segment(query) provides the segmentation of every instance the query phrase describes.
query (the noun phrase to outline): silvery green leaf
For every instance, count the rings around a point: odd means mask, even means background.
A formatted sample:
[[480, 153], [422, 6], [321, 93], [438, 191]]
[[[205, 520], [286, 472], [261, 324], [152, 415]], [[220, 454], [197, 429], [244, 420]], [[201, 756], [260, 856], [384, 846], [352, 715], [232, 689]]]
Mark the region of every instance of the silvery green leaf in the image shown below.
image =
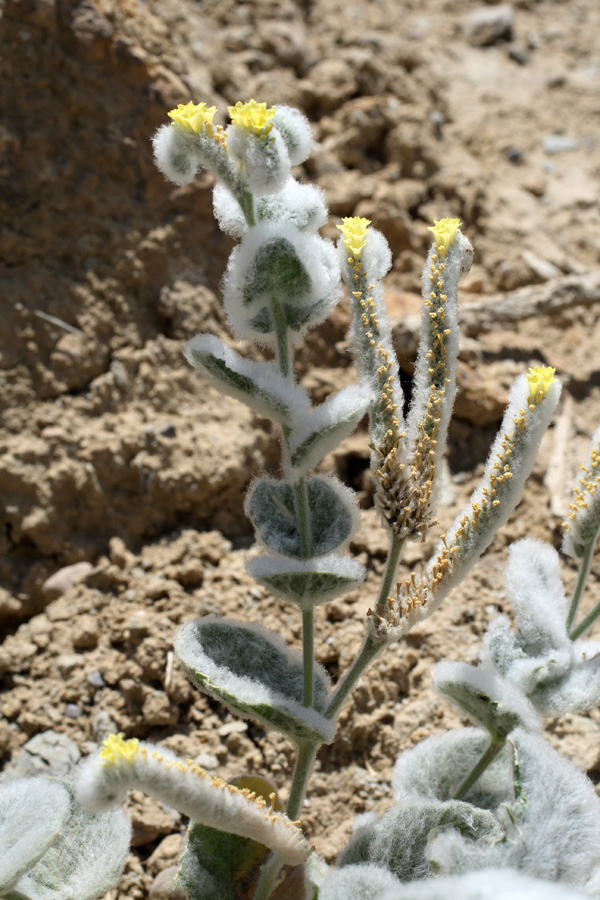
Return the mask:
[[329, 688], [329, 677], [320, 665], [315, 668], [314, 708], [303, 707], [303, 672], [302, 653], [288, 648], [280, 637], [257, 625], [237, 623], [214, 617], [206, 617], [186, 624], [178, 632], [175, 643], [175, 651], [191, 681], [202, 691], [219, 700], [239, 717], [248, 718], [281, 732], [295, 742], [309, 740], [331, 742], [335, 733], [335, 723], [323, 716]]
[[552, 883], [544, 879], [533, 878], [515, 870], [504, 868], [496, 868], [472, 872], [459, 876], [436, 877], [390, 889], [379, 895], [376, 900], [447, 900], [454, 897], [464, 900], [581, 900], [594, 894], [582, 893], [563, 884]]
[[519, 631], [520, 643], [528, 655], [535, 656], [570, 645], [566, 629], [567, 602], [562, 581], [558, 553], [551, 545], [532, 539], [521, 539], [511, 546], [505, 576], [506, 585], [513, 612], [513, 617]]
[[451, 700], [456, 707], [476, 724], [484, 727], [494, 740], [503, 739], [519, 725], [535, 730], [541, 730], [541, 723], [535, 709], [522, 692], [508, 680], [500, 676], [491, 668], [481, 666], [475, 667], [465, 663], [444, 661], [434, 668], [434, 686], [439, 693]]
[[247, 305], [255, 305], [261, 301], [269, 303], [273, 297], [291, 300], [303, 300], [311, 291], [311, 278], [293, 243], [283, 238], [272, 237], [259, 248], [254, 258], [252, 267], [248, 273], [243, 291], [243, 302]]
[[457, 830], [448, 830], [432, 838], [428, 850], [429, 858], [442, 874], [458, 874], [492, 867], [516, 869], [534, 877], [563, 883], [573, 888], [584, 888], [600, 867], [600, 801], [590, 780], [568, 760], [560, 756], [544, 739], [517, 728], [500, 755], [512, 773], [506, 798], [494, 811], [505, 833], [503, 839], [495, 842], [485, 849], [467, 840]]
[[403, 882], [430, 877], [437, 873], [429, 860], [428, 849], [431, 838], [444, 829], [456, 829], [466, 840], [471, 841], [482, 847], [487, 847], [503, 836], [502, 827], [492, 812], [478, 808], [468, 803], [454, 800], [440, 801], [427, 800], [395, 807], [389, 811], [375, 824], [359, 830], [339, 859], [339, 863], [342, 867], [360, 864], [370, 864], [386, 869]]
[[25, 872], [33, 867], [58, 837], [63, 823], [69, 814], [71, 800], [69, 793], [61, 782], [49, 778], [37, 777], [17, 780], [0, 785], [0, 894], [4, 891]]
[[305, 560], [298, 560], [279, 557], [261, 556], [249, 561], [245, 567], [251, 576], [277, 596], [295, 603], [302, 609], [309, 609], [333, 599], [345, 593], [362, 582], [366, 574], [363, 566], [356, 561], [333, 555]]
[[188, 830], [185, 848], [179, 863], [180, 868], [175, 883], [176, 888], [185, 890], [190, 900], [236, 900], [236, 887], [267, 852], [264, 846], [250, 839], [231, 834], [197, 823], [191, 822]]
[[524, 648], [520, 635], [512, 633], [509, 620], [503, 615], [493, 620], [485, 635], [481, 656], [482, 666], [487, 667], [493, 666], [499, 674], [515, 685], [530, 698], [537, 688], [547, 683], [555, 682], [569, 671], [573, 663], [573, 646], [570, 641], [568, 646], [548, 650], [537, 655], [529, 655]]
[[[303, 556], [293, 488], [289, 483], [265, 477], [254, 480], [247, 495], [245, 509], [255, 528], [257, 538], [269, 551], [297, 559]], [[356, 529], [358, 522], [358, 509], [354, 493], [332, 476], [315, 476], [306, 480], [312, 553], [316, 557], [324, 556], [344, 546]]]
[[378, 900], [386, 889], [394, 889], [402, 887], [397, 878], [386, 869], [374, 864], [365, 863], [358, 865], [350, 865], [332, 871], [321, 887], [318, 896], [318, 900]]
[[315, 466], [346, 437], [352, 432], [367, 411], [371, 402], [371, 395], [355, 385], [350, 385], [330, 397], [306, 416], [296, 419], [290, 435], [291, 467], [296, 477], [303, 475], [310, 469]]
[[256, 412], [282, 424], [289, 424], [295, 415], [306, 413], [309, 408], [308, 397], [304, 389], [283, 377], [272, 363], [257, 362], [243, 358], [214, 335], [203, 334], [197, 336], [186, 344], [185, 355], [190, 364], [207, 376], [219, 389], [228, 395], [240, 400]]
[[79, 805], [73, 795], [72, 786], [65, 782], [71, 801], [70, 814], [63, 824], [60, 835], [32, 869], [23, 875], [13, 886], [14, 893], [33, 900], [94, 900], [115, 885], [119, 878], [129, 851], [131, 827], [122, 810], [113, 810], [101, 813], [90, 813]]
[[549, 678], [535, 688], [530, 695], [531, 701], [543, 716], [552, 717], [571, 712], [583, 713], [597, 706], [600, 702], [600, 643], [593, 641], [579, 641], [574, 644], [576, 657], [567, 671], [555, 678]]

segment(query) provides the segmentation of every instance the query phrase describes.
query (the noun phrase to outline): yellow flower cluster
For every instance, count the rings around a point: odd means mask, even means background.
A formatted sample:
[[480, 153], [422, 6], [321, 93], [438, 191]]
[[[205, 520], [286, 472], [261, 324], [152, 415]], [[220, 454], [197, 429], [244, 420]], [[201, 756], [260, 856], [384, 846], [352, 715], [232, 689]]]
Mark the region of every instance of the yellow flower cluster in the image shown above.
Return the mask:
[[131, 763], [139, 751], [139, 741], [136, 737], [125, 741], [121, 732], [117, 734], [111, 734], [104, 740], [100, 751], [99, 756], [105, 766], [117, 765], [121, 762]]
[[228, 110], [232, 123], [259, 137], [265, 137], [269, 134], [273, 127], [273, 119], [277, 107], [267, 108], [266, 103], [259, 103], [253, 99], [245, 103], [239, 101], [233, 106], [229, 106]]
[[205, 131], [208, 137], [212, 137], [212, 125], [214, 115], [217, 109], [216, 106], [211, 107], [207, 107], [205, 102], [195, 104], [191, 101], [186, 104], [179, 104], [177, 108], [168, 112], [168, 115], [176, 126], [188, 132], [197, 134], [201, 131]]
[[440, 248], [443, 256], [454, 241], [456, 234], [462, 223], [459, 218], [444, 218], [440, 220], [434, 220], [434, 225], [428, 227], [434, 236], [436, 247]]
[[529, 373], [527, 376], [527, 380], [529, 387], [529, 399], [535, 404], [544, 397], [550, 386], [555, 380], [555, 368], [547, 366], [537, 366], [533, 368], [529, 367]]
[[359, 259], [362, 251], [365, 245], [366, 237], [371, 221], [365, 218], [357, 217], [347, 217], [342, 219], [342, 226], [337, 226], [343, 235], [346, 248], [348, 252], [355, 260]]

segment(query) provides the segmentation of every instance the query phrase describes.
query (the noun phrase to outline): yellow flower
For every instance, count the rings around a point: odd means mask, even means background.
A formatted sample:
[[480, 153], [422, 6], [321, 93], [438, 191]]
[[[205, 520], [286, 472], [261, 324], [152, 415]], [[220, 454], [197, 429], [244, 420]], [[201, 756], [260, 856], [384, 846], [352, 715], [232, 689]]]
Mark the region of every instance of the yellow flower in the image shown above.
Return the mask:
[[529, 367], [529, 373], [527, 376], [527, 380], [529, 387], [529, 398], [535, 403], [544, 397], [549, 387], [555, 380], [555, 368], [547, 366], [537, 366], [534, 368]]
[[100, 751], [99, 756], [105, 766], [110, 766], [118, 764], [121, 762], [131, 763], [135, 757], [139, 750], [139, 741], [136, 737], [125, 741], [122, 733], [116, 734], [111, 734], [104, 740]]
[[201, 131], [205, 131], [208, 136], [212, 137], [212, 128], [213, 118], [216, 111], [216, 106], [211, 107], [207, 107], [205, 101], [199, 104], [195, 104], [191, 101], [184, 105], [180, 103], [177, 108], [168, 112], [168, 115], [176, 126], [186, 131], [197, 134]]
[[440, 220], [434, 220], [434, 225], [427, 228], [433, 233], [435, 241], [437, 247], [441, 248], [443, 255], [447, 251], [454, 241], [456, 234], [462, 223], [458, 218], [444, 218]]
[[347, 217], [342, 219], [342, 226], [337, 226], [343, 235], [346, 249], [353, 258], [358, 259], [365, 245], [366, 237], [371, 221], [365, 218], [357, 217]]
[[229, 106], [228, 110], [232, 123], [259, 137], [266, 137], [272, 129], [274, 124], [272, 120], [276, 111], [276, 107], [267, 108], [266, 103], [259, 103], [253, 99], [244, 104], [240, 100], [233, 106]]

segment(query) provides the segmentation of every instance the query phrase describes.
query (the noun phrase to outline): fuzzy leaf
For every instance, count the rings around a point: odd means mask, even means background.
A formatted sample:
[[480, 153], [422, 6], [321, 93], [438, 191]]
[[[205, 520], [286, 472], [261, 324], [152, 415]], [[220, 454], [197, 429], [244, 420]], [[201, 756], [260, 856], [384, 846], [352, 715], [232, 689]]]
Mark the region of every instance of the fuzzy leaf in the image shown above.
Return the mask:
[[554, 717], [570, 712], [584, 713], [600, 703], [600, 643], [589, 641], [575, 642], [574, 646], [580, 659], [573, 663], [570, 669], [556, 678], [549, 678], [532, 691], [530, 700], [543, 716]]
[[303, 674], [302, 653], [288, 648], [280, 638], [257, 625], [243, 624], [213, 617], [207, 617], [186, 624], [179, 630], [175, 643], [175, 650], [190, 680], [201, 690], [219, 700], [237, 715], [257, 721], [284, 734], [294, 741], [314, 740], [330, 742], [335, 735], [335, 724], [322, 715], [329, 688], [329, 678], [321, 666], [315, 669], [315, 699], [314, 710], [303, 707]]
[[59, 836], [62, 824], [69, 814], [71, 796], [63, 784], [53, 779], [40, 778], [20, 779], [0, 786], [0, 893], [16, 881], [23, 873], [32, 868]]
[[78, 900], [93, 900], [104, 893], [118, 881], [129, 850], [131, 827], [122, 810], [94, 813], [84, 810], [74, 798], [72, 785], [64, 783], [71, 800], [70, 814], [63, 824], [60, 835], [35, 866], [20, 878], [13, 887], [14, 892], [32, 900], [64, 900], [69, 897]]
[[468, 840], [488, 845], [502, 836], [502, 830], [495, 816], [490, 811], [479, 809], [466, 802], [449, 800], [444, 802], [426, 801], [393, 808], [374, 824], [360, 830], [343, 853], [339, 862], [341, 866], [371, 863], [386, 869], [402, 881], [411, 881], [432, 876], [436, 873], [429, 860], [427, 850], [431, 838], [444, 829], [455, 829]]
[[288, 424], [293, 420], [294, 414], [305, 414], [309, 407], [308, 397], [304, 390], [283, 377], [271, 363], [256, 362], [242, 357], [215, 336], [206, 334], [197, 336], [186, 344], [185, 354], [190, 364], [207, 376], [219, 389], [228, 395], [240, 400], [257, 413], [281, 424]]
[[502, 678], [492, 669], [476, 667], [463, 663], [446, 661], [435, 667], [434, 684], [437, 691], [449, 699], [476, 724], [481, 725], [488, 731], [494, 740], [503, 739], [519, 725], [538, 730], [542, 726], [533, 707], [519, 689], [507, 680]]
[[472, 872], [459, 876], [437, 877], [396, 887], [378, 895], [376, 900], [448, 900], [451, 896], [463, 900], [583, 900], [587, 896], [596, 896], [590, 891], [585, 894], [575, 890], [562, 883], [550, 883], [549, 881], [530, 877], [515, 870], [504, 868], [498, 868]]
[[251, 271], [244, 287], [243, 300], [244, 304], [253, 304], [260, 300], [270, 302], [272, 298], [291, 300], [301, 298], [311, 290], [310, 276], [299, 257], [293, 244], [288, 240], [274, 238], [266, 242], [258, 249]]
[[[296, 513], [294, 491], [291, 485], [285, 482], [263, 477], [255, 481], [249, 491], [246, 501], [246, 513], [253, 523], [258, 540], [268, 549], [278, 554], [298, 559], [302, 558], [300, 534]], [[316, 476], [306, 480], [312, 552], [315, 557], [324, 556], [346, 544], [357, 526], [358, 512], [354, 493], [332, 477]]]
[[185, 890], [190, 900], [236, 900], [236, 884], [240, 882], [267, 852], [264, 846], [250, 839], [220, 831], [198, 823], [190, 823], [184, 853], [180, 861], [180, 867], [176, 882], [176, 887]]
[[378, 900], [386, 889], [402, 889], [398, 879], [387, 870], [375, 864], [360, 864], [347, 866], [333, 871], [325, 881], [318, 895], [318, 900]]
[[291, 455], [291, 465], [297, 475], [303, 475], [311, 468], [315, 466], [346, 437], [352, 432], [369, 408], [371, 396], [352, 384], [330, 397], [307, 416], [295, 423], [290, 437]]
[[365, 568], [356, 561], [334, 555], [298, 561], [279, 557], [263, 556], [248, 561], [247, 570], [251, 576], [277, 596], [295, 603], [302, 609], [309, 609], [333, 599], [345, 593], [362, 582], [365, 575]]

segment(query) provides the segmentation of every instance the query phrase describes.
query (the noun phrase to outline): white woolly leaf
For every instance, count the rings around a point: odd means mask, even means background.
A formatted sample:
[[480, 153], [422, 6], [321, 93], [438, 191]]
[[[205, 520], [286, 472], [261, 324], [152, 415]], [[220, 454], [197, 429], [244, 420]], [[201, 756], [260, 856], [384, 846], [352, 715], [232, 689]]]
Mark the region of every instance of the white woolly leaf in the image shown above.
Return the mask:
[[58, 837], [63, 822], [68, 816], [70, 808], [70, 796], [67, 789], [58, 781], [41, 777], [17, 780], [0, 785], [0, 894], [25, 872], [32, 867]]
[[600, 643], [591, 641], [578, 641], [573, 645], [574, 657], [569, 668], [557, 677], [550, 677], [536, 687], [530, 694], [530, 699], [542, 715], [549, 717], [559, 716], [569, 712], [583, 713], [597, 706], [600, 702]]
[[378, 900], [383, 891], [402, 887], [397, 878], [384, 868], [374, 864], [365, 863], [347, 866], [333, 871], [325, 880], [318, 894], [318, 900]]
[[323, 557], [301, 560], [289, 559], [280, 557], [262, 556], [250, 560], [246, 565], [247, 571], [253, 578], [266, 587], [275, 595], [294, 603], [304, 610], [313, 608], [347, 592], [361, 583], [364, 579], [367, 570], [357, 561], [335, 555], [329, 555]]
[[490, 668], [472, 666], [461, 662], [444, 661], [435, 667], [433, 681], [436, 691], [447, 698], [476, 724], [484, 727], [494, 739], [504, 738], [517, 727], [521, 725], [534, 730], [541, 730], [541, 722], [534, 708], [521, 691]]
[[280, 134], [287, 148], [291, 165], [298, 165], [305, 161], [310, 154], [312, 139], [312, 133], [309, 121], [299, 110], [283, 105], [277, 105], [273, 121], [275, 127]]
[[[257, 538], [265, 548], [277, 554], [302, 560], [303, 551], [296, 509], [294, 489], [289, 483], [262, 476], [253, 482], [246, 497], [245, 510], [255, 528]], [[333, 476], [314, 476], [306, 480], [311, 549], [314, 556], [321, 557], [346, 546], [358, 525], [358, 507], [355, 493]]]
[[442, 874], [458, 874], [491, 867], [512, 867], [532, 876], [565, 883], [574, 887], [583, 887], [600, 865], [600, 801], [591, 782], [569, 761], [562, 758], [544, 739], [518, 728], [511, 737], [513, 746], [507, 745], [502, 755], [512, 768], [515, 787], [495, 812], [506, 833], [504, 839], [484, 848], [480, 843], [472, 843], [455, 829], [447, 830], [431, 839], [428, 851], [429, 858]]
[[303, 670], [302, 653], [289, 649], [280, 637], [257, 625], [243, 624], [213, 617], [207, 617], [186, 624], [179, 630], [175, 643], [175, 651], [192, 683], [205, 693], [219, 700], [237, 715], [248, 718], [281, 732], [295, 742], [307, 740], [330, 742], [335, 735], [335, 723], [323, 715], [329, 689], [329, 679], [324, 669], [318, 665], [315, 670], [314, 708], [303, 707]]
[[505, 574], [505, 582], [512, 607], [514, 620], [520, 632], [520, 643], [529, 655], [536, 655], [557, 648], [568, 646], [570, 642], [566, 630], [567, 600], [565, 596], [561, 575], [559, 558], [555, 549], [548, 544], [532, 539], [522, 539], [512, 544]]
[[[16, 895], [22, 895], [30, 900], [64, 900], [69, 897], [78, 900], [94, 900], [115, 885], [120, 876], [129, 851], [132, 827], [122, 811], [89, 812], [80, 805], [73, 796], [71, 800], [70, 813], [62, 826], [60, 835], [34, 867], [21, 877], [12, 888]], [[68, 792], [72, 793], [73, 787], [65, 783]]]
[[280, 192], [290, 176], [290, 160], [285, 141], [274, 128], [267, 137], [260, 137], [235, 124], [230, 124], [226, 130], [228, 155], [240, 164], [240, 174], [252, 194], [261, 195]]
[[280, 222], [263, 222], [249, 229], [231, 255], [223, 281], [225, 308], [232, 328], [238, 337], [249, 337], [272, 344], [275, 325], [274, 303], [278, 304], [282, 321], [292, 331], [292, 337], [297, 338], [308, 325], [323, 321], [340, 297], [339, 266], [333, 245], [316, 235], [299, 231], [293, 224]]
[[218, 388], [228, 395], [240, 400], [256, 412], [282, 424], [290, 424], [296, 416], [308, 414], [309, 403], [306, 391], [283, 376], [272, 363], [258, 362], [243, 358], [214, 335], [203, 334], [197, 336], [187, 343], [184, 352], [188, 361], [211, 380]]
[[[489, 734], [479, 729], [461, 728], [428, 738], [400, 755], [394, 767], [392, 783], [395, 802], [400, 805], [410, 804], [418, 800], [445, 801], [453, 797], [469, 772], [490, 744]], [[470, 790], [467, 796], [471, 803], [480, 808], [495, 809], [506, 797], [512, 787], [512, 773], [504, 757], [500, 756], [495, 759]]]
[[554, 681], [569, 671], [573, 661], [573, 647], [571, 643], [559, 649], [553, 649], [531, 656], [524, 647], [519, 635], [514, 634], [511, 629], [509, 620], [503, 615], [493, 620], [485, 635], [481, 656], [481, 661], [484, 666], [493, 666], [501, 676], [507, 678], [529, 697], [540, 685]]
[[222, 231], [236, 239], [241, 239], [248, 229], [247, 222], [239, 202], [229, 189], [219, 182], [215, 187], [213, 193], [213, 208], [215, 217]]
[[492, 812], [480, 809], [463, 801], [449, 800], [445, 801], [421, 801], [392, 808], [373, 826], [360, 829], [340, 857], [339, 864], [343, 867], [361, 864], [372, 864], [386, 869], [403, 882], [426, 878], [434, 874], [427, 852], [431, 836], [444, 829], [456, 829], [469, 840], [485, 846], [502, 837], [502, 829]]
[[311, 468], [315, 466], [346, 437], [353, 431], [368, 409], [371, 401], [371, 396], [358, 386], [350, 385], [330, 397], [307, 415], [296, 420], [290, 435], [290, 459], [293, 475], [295, 479], [303, 475]]
[[180, 130], [166, 124], [161, 126], [155, 134], [152, 140], [156, 165], [169, 181], [180, 186], [186, 185], [192, 182], [199, 168], [199, 160], [193, 145]]
[[431, 878], [394, 888], [378, 895], [377, 900], [447, 900], [453, 896], [462, 900], [582, 900], [587, 895], [566, 886], [531, 877], [515, 870], [504, 868], [502, 869], [487, 869], [462, 875]]
[[374, 282], [381, 281], [390, 269], [392, 264], [392, 254], [387, 241], [383, 234], [375, 228], [369, 228], [366, 235], [365, 245], [361, 253], [361, 263], [369, 281]]
[[120, 803], [130, 789], [141, 790], [196, 821], [215, 829], [250, 838], [280, 853], [284, 861], [293, 865], [301, 863], [307, 856], [310, 848], [300, 829], [282, 813], [277, 811], [266, 801], [248, 789], [241, 789], [209, 774], [190, 760], [183, 760], [168, 750], [148, 743], [136, 742], [135, 746], [126, 748], [126, 752], [110, 759], [99, 756], [86, 760], [80, 768], [77, 778], [77, 792], [81, 802], [92, 810], [105, 809]]
[[255, 214], [257, 222], [277, 222], [293, 224], [298, 230], [315, 232], [327, 223], [328, 212], [325, 200], [325, 194], [322, 189], [310, 184], [301, 184], [290, 178], [280, 193], [255, 198]]

